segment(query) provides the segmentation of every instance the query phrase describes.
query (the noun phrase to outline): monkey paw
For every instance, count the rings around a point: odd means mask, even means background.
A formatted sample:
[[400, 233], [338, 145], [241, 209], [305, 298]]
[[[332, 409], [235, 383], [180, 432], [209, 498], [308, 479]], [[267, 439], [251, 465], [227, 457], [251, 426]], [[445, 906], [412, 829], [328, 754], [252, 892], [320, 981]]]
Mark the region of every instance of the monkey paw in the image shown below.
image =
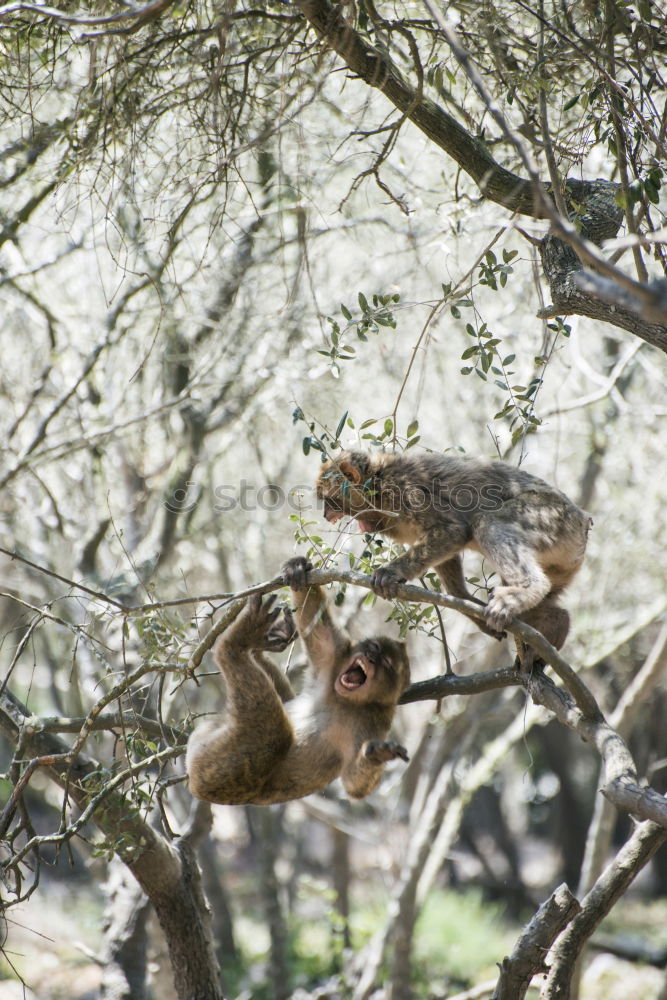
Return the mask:
[[501, 632], [509, 625], [516, 615], [516, 611], [515, 602], [509, 600], [503, 596], [503, 594], [497, 591], [486, 606], [485, 615], [486, 625], [495, 632]]
[[409, 758], [406, 748], [394, 741], [369, 741], [365, 744], [364, 751], [364, 755], [367, 760], [375, 764], [381, 764], [394, 759], [401, 759], [407, 762]]
[[[232, 641], [239, 647], [247, 649], [284, 649], [288, 642], [286, 638], [288, 629], [284, 624], [276, 624], [276, 620], [284, 609], [280, 606], [274, 607], [277, 595], [270, 595], [263, 600], [261, 595], [256, 594], [249, 597], [244, 607], [236, 619], [225, 631], [221, 637], [226, 642]], [[277, 641], [279, 645], [267, 645], [268, 641]]]
[[399, 586], [406, 581], [406, 577], [393, 567], [388, 566], [376, 570], [371, 577], [370, 584], [374, 593], [385, 599], [392, 599], [396, 597]]
[[306, 578], [309, 571], [313, 568], [311, 563], [304, 557], [300, 556], [292, 558], [285, 563], [282, 568], [283, 577], [286, 585], [290, 586], [293, 590], [303, 590], [307, 588]]
[[253, 648], [269, 651], [278, 652], [283, 652], [296, 636], [297, 632], [292, 613], [290, 609], [286, 607], [278, 608], [279, 615], [275, 622], [269, 629], [261, 643]]

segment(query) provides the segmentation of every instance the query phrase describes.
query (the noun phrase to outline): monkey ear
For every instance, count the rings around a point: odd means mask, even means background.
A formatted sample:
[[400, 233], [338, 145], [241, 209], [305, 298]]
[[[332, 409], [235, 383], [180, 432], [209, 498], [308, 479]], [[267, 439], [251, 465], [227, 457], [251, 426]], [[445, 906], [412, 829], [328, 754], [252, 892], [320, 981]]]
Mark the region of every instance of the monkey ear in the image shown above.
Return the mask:
[[339, 462], [338, 466], [340, 471], [346, 479], [354, 485], [359, 485], [362, 481], [362, 474], [360, 470], [351, 460], [344, 459]]

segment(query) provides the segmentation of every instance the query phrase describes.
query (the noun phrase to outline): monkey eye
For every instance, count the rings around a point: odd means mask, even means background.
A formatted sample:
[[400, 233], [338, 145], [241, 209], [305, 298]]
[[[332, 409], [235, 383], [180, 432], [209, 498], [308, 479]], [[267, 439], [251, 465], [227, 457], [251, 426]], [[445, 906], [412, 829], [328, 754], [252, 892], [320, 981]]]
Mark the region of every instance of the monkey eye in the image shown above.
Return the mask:
[[378, 641], [373, 639], [371, 639], [366, 641], [366, 650], [369, 657], [377, 660], [381, 658], [381, 647]]

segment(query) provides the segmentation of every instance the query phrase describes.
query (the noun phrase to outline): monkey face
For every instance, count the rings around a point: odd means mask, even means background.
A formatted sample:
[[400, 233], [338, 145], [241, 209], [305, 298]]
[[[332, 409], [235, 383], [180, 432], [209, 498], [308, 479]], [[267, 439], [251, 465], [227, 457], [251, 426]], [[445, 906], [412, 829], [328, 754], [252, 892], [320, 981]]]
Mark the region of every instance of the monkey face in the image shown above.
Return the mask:
[[355, 453], [343, 453], [338, 459], [323, 463], [318, 474], [316, 486], [318, 498], [322, 500], [324, 505], [324, 518], [332, 524], [347, 516], [355, 518], [361, 531], [370, 533], [384, 529], [386, 517], [383, 512], [379, 510], [374, 502], [374, 492], [372, 484], [370, 467], [366, 468], [362, 461], [366, 457]]
[[350, 700], [394, 705], [409, 682], [409, 663], [404, 644], [384, 637], [373, 639], [365, 639], [352, 649], [334, 683], [336, 693]]
[[348, 479], [339, 463], [328, 461], [321, 466], [318, 476], [316, 486], [318, 498], [322, 500], [324, 505], [324, 516], [329, 523], [334, 523], [346, 516], [353, 516], [367, 504], [361, 491], [356, 484]]
[[324, 505], [323, 513], [326, 520], [331, 523], [335, 523], [345, 516], [346, 516], [346, 512], [337, 501], [337, 500], [331, 497], [325, 496], [323, 497]]

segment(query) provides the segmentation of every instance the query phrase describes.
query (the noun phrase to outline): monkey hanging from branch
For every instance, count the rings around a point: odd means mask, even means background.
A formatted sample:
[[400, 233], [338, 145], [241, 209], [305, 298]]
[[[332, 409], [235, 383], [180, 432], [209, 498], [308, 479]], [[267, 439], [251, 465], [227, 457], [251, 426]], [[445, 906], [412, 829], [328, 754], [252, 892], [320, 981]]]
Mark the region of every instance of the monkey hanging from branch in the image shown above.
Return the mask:
[[362, 532], [379, 532], [409, 547], [406, 552], [372, 574], [371, 587], [378, 596], [391, 599], [401, 583], [419, 576], [432, 566], [450, 595], [484, 604], [470, 594], [464, 577], [461, 556], [466, 548], [483, 554], [497, 570], [502, 579], [485, 606], [485, 622], [474, 621], [483, 631], [498, 638], [516, 615], [542, 633], [557, 649], [563, 645], [569, 630], [569, 613], [556, 601], [582, 565], [591, 518], [560, 491], [540, 479], [507, 463], [439, 454], [376, 454], [348, 451], [322, 464], [317, 480], [317, 494], [324, 502], [324, 518], [333, 523], [348, 515], [356, 519]]
[[409, 663], [404, 644], [383, 636], [354, 643], [331, 619], [322, 589], [305, 583], [310, 564], [300, 556], [287, 561], [282, 571], [295, 596], [298, 630], [310, 658], [304, 690], [295, 697], [288, 680], [263, 651], [283, 651], [295, 635], [290, 615], [273, 606], [275, 598], [254, 596], [218, 639], [213, 654], [226, 683], [227, 697], [224, 715], [197, 728], [189, 738], [185, 763], [191, 792], [195, 797], [223, 804], [271, 804], [299, 798], [321, 789], [340, 776], [347, 795], [354, 799], [366, 796], [378, 785], [385, 763], [396, 758], [409, 760], [405, 748], [387, 738], [398, 700], [410, 682]]

